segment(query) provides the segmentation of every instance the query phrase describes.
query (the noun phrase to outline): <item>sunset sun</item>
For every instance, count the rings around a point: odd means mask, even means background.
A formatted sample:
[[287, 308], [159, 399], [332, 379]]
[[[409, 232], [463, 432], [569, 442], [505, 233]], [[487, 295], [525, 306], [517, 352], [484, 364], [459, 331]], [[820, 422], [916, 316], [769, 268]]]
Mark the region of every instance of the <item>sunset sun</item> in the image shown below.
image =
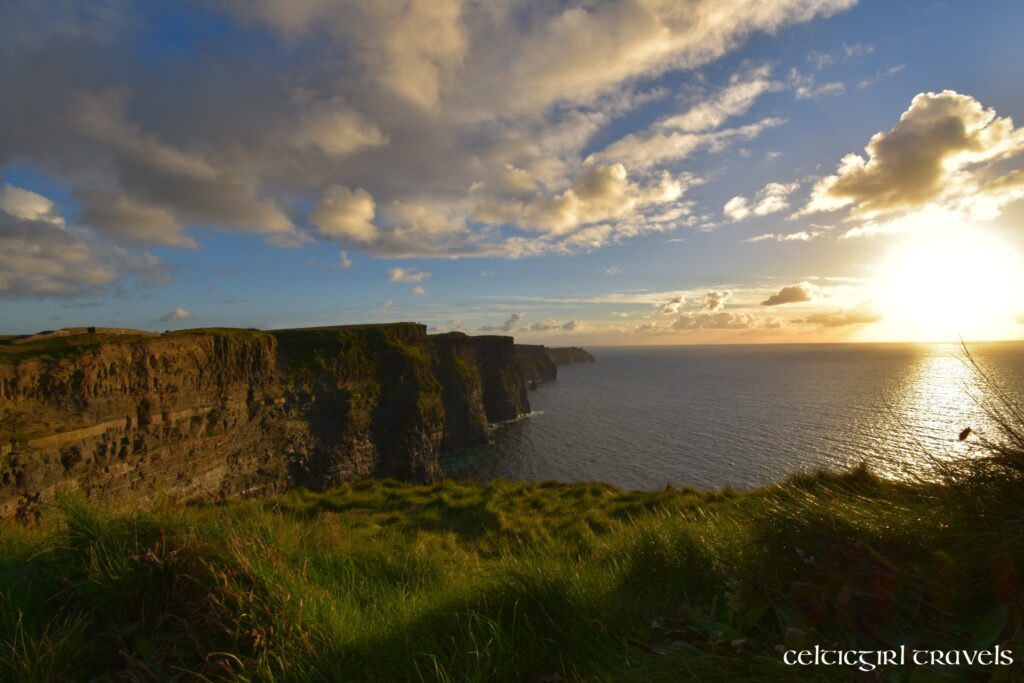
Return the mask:
[[927, 234], [915, 235], [891, 250], [880, 264], [876, 281], [876, 302], [884, 316], [884, 323], [891, 339], [927, 341], [964, 339], [974, 341], [1004, 337], [1013, 326], [1016, 311], [1011, 307], [1024, 289], [1024, 261], [1018, 252], [994, 235], [969, 226], [947, 228]]

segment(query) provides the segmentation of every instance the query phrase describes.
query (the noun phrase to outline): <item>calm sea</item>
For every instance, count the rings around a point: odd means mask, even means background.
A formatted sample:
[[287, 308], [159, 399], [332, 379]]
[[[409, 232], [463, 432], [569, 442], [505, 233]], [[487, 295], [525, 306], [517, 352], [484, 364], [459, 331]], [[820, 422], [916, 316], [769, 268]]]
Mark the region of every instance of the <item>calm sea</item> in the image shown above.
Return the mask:
[[[936, 454], [953, 454], [967, 447], [956, 438], [963, 427], [995, 433], [975, 399], [983, 395], [979, 380], [969, 367], [959, 345], [816, 345], [593, 348], [597, 363], [559, 367], [559, 379], [530, 393], [532, 415], [494, 428], [489, 445], [448, 455], [442, 464], [447, 476], [487, 481], [497, 478], [518, 480], [601, 481], [632, 489], [658, 489], [668, 484], [707, 487], [760, 485], [812, 467], [842, 468], [864, 461], [882, 470], [893, 471], [891, 462], [917, 462], [925, 449]], [[1024, 343], [971, 345], [971, 354], [1002, 387], [1019, 398], [1024, 392]]]

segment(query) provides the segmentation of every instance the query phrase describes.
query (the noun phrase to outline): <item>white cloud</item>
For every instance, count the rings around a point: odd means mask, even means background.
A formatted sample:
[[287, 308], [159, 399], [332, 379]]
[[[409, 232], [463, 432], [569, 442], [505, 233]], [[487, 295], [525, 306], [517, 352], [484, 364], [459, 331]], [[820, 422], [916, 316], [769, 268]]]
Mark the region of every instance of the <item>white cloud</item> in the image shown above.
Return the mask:
[[900, 64], [898, 65], [892, 66], [878, 72], [869, 77], [862, 79], [858, 82], [858, 87], [861, 89], [865, 89], [880, 81], [896, 75], [904, 71], [905, 65]]
[[789, 206], [788, 199], [790, 194], [799, 187], [800, 182], [784, 183], [771, 182], [766, 185], [749, 201], [743, 195], [738, 195], [730, 199], [723, 208], [723, 214], [732, 221], [740, 221], [751, 216], [763, 216], [786, 210]]
[[406, 269], [402, 267], [396, 267], [389, 270], [389, 279], [391, 282], [410, 283], [422, 282], [430, 277], [430, 272], [419, 272], [414, 269]]
[[587, 330], [589, 326], [582, 320], [575, 319], [564, 322], [558, 322], [552, 319], [537, 322], [521, 329], [524, 331], [533, 332], [562, 331], [579, 332]]
[[702, 309], [708, 311], [719, 311], [724, 307], [725, 303], [732, 295], [731, 291], [714, 291], [705, 293]]
[[418, 296], [422, 296], [426, 295], [426, 289], [421, 286], [416, 286], [410, 289], [411, 295]]
[[387, 143], [387, 137], [374, 125], [368, 121], [358, 112], [341, 102], [313, 106], [303, 113], [302, 118], [295, 127], [284, 132], [286, 140], [301, 147], [314, 147], [331, 156], [342, 157], [363, 149], [381, 146]]
[[683, 314], [671, 325], [674, 330], [711, 330], [734, 329], [747, 329], [757, 324], [757, 319], [748, 314], [733, 313], [724, 311], [713, 313]]
[[54, 203], [46, 197], [35, 192], [7, 184], [0, 188], [0, 210], [15, 218], [27, 221], [43, 221], [59, 226], [64, 226], [64, 219], [56, 210]]
[[795, 303], [807, 302], [812, 301], [813, 285], [805, 282], [794, 285], [784, 287], [761, 302], [761, 306], [774, 306]]
[[192, 316], [191, 312], [187, 309], [182, 307], [177, 307], [157, 320], [163, 322], [181, 321], [183, 320], [190, 319]]
[[375, 214], [375, 204], [371, 195], [360, 187], [354, 190], [338, 185], [331, 185], [325, 190], [323, 195], [311, 213], [311, 221], [322, 235], [331, 239], [365, 243], [372, 242], [377, 236], [377, 229], [373, 222]]
[[685, 298], [682, 296], [676, 296], [659, 306], [659, 312], [664, 315], [671, 315], [678, 314], [685, 302]]
[[[876, 133], [866, 146], [866, 157], [851, 153], [843, 158], [835, 174], [818, 181], [807, 204], [797, 215], [848, 208], [852, 219], [875, 221], [880, 217], [905, 215], [932, 205], [975, 219], [988, 219], [998, 216], [1004, 205], [1024, 195], [1024, 178], [1019, 167], [1021, 153], [1024, 149], [1024, 132], [1014, 127], [1010, 117], [998, 117], [994, 109], [986, 109], [972, 97], [948, 90], [940, 93], [923, 93], [915, 96], [909, 108], [889, 131]], [[1007, 172], [999, 166], [1007, 161], [1018, 167]]]
[[829, 328], [871, 324], [881, 321], [883, 317], [882, 313], [875, 308], [872, 302], [864, 302], [853, 308], [827, 312], [815, 313], [794, 321], [796, 323], [813, 324]]
[[814, 51], [808, 53], [807, 60], [814, 65], [815, 69], [819, 71], [828, 66], [837, 62], [843, 62], [873, 53], [876, 48], [872, 45], [864, 44], [857, 42], [850, 44], [844, 42], [839, 49], [830, 52]]
[[815, 98], [826, 95], [839, 95], [845, 93], [846, 85], [840, 82], [828, 82], [819, 84], [813, 74], [802, 74], [796, 68], [791, 68], [788, 77], [788, 85], [798, 100]]
[[753, 243], [767, 241], [774, 241], [778, 242], [795, 241], [804, 242], [809, 241], [824, 234], [823, 232], [807, 231], [799, 231], [791, 233], [767, 233], [754, 236], [743, 241]]
[[523, 318], [522, 314], [518, 313], [512, 313], [500, 326], [483, 326], [478, 329], [481, 331], [492, 331], [511, 332], [515, 327]]
[[[656, 80], [665, 73], [696, 69], [715, 61], [758, 33], [770, 34], [848, 9], [856, 0], [782, 0], [765, 4], [742, 0], [698, 0], [685, 4], [652, 0], [581, 3], [351, 0], [216, 0], [205, 9], [234, 38], [140, 68], [116, 56], [130, 53], [143, 37], [145, 8], [108, 6], [101, 21], [64, 11], [63, 3], [20, 3], [0, 25], [0, 44], [32, 47], [33, 59], [7, 63], [0, 70], [3, 128], [19, 132], [0, 141], [0, 156], [46, 170], [80, 199], [91, 229], [118, 243], [195, 248], [189, 229], [257, 233], [273, 244], [292, 247], [316, 236], [380, 257], [523, 257], [593, 250], [653, 232], [696, 226], [697, 220], [681, 195], [695, 180], [655, 172], [699, 150], [715, 153], [782, 123], [780, 118], [761, 118], [733, 126], [728, 122], [749, 112], [755, 100], [779, 88], [764, 66], [747, 67], [661, 122], [611, 144], [587, 164], [583, 151], [624, 114], [670, 93]], [[239, 59], [238, 47], [258, 44], [262, 50]], [[81, 89], [67, 88], [69, 74]]]
[[49, 198], [37, 193], [8, 184], [0, 192], [0, 254], [0, 297], [65, 297], [103, 293], [126, 275], [134, 275], [143, 286], [163, 284], [169, 279], [169, 270], [164, 262], [152, 255], [132, 253], [98, 239], [86, 229], [65, 226], [65, 221]]
[[699, 133], [719, 129], [726, 120], [745, 113], [749, 110], [760, 96], [768, 92], [780, 90], [783, 85], [770, 79], [771, 69], [767, 64], [758, 67], [745, 69], [733, 74], [726, 86], [708, 98], [695, 105], [684, 113], [664, 118], [657, 124], [659, 128], [687, 133]]
[[197, 249], [198, 243], [185, 232], [184, 228], [171, 211], [161, 207], [148, 204], [117, 193], [84, 192], [77, 195], [84, 205], [80, 219], [81, 223], [113, 239], [136, 244]]
[[350, 268], [353, 266], [353, 262], [346, 251], [342, 250], [344, 251], [340, 251], [338, 265], [342, 268]]
[[786, 120], [776, 117], [769, 117], [741, 126], [700, 133], [692, 133], [654, 126], [644, 131], [630, 134], [613, 143], [600, 152], [590, 157], [592, 161], [611, 161], [620, 162], [632, 168], [641, 169], [655, 168], [684, 159], [701, 150], [717, 153], [737, 142], [748, 141], [760, 136], [764, 131], [783, 124]]

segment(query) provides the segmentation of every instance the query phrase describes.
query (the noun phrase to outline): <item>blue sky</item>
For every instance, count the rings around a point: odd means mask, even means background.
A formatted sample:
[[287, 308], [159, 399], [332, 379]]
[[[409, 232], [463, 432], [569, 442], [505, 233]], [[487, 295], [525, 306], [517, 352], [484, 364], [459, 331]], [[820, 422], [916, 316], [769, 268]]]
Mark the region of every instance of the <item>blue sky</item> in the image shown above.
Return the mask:
[[0, 9], [0, 165], [0, 334], [88, 324], [161, 329], [222, 325], [266, 328], [413, 319], [439, 330], [502, 331], [542, 343], [681, 343], [1020, 338], [1023, 332], [1024, 135], [1013, 122], [1024, 119], [1024, 66], [1017, 47], [1024, 6], [1014, 2], [959, 3], [796, 0], [775, 3], [634, 1], [572, 3], [435, 0], [409, 3], [298, 1], [138, 3], [105, 0], [89, 3], [14, 1]]

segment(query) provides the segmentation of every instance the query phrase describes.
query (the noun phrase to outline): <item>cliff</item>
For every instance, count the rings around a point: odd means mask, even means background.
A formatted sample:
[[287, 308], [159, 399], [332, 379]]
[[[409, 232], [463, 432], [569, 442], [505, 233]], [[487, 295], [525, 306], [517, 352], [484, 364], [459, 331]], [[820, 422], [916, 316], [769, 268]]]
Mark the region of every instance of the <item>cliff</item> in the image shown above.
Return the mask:
[[556, 365], [549, 355], [546, 347], [538, 345], [515, 344], [515, 361], [527, 382], [551, 381], [557, 379], [557, 369]]
[[556, 365], [561, 365], [579, 363], [588, 363], [595, 362], [594, 356], [585, 350], [579, 347], [556, 347], [547, 349], [547, 354]]
[[557, 379], [557, 366], [575, 363], [588, 363], [596, 361], [590, 353], [579, 347], [561, 347], [551, 348], [540, 345], [515, 344], [515, 361], [524, 379], [530, 384]]
[[77, 489], [97, 502], [145, 507], [162, 498], [177, 500], [265, 495], [300, 485], [319, 491], [340, 483], [375, 477], [392, 477], [415, 482], [431, 482], [439, 478], [438, 452], [486, 440], [487, 423], [510, 419], [529, 412], [525, 383], [513, 358], [513, 340], [509, 337], [428, 336], [422, 324], [399, 323], [265, 332], [228, 329], [203, 329], [157, 335], [98, 329], [0, 341], [0, 516], [29, 514], [61, 488]]

